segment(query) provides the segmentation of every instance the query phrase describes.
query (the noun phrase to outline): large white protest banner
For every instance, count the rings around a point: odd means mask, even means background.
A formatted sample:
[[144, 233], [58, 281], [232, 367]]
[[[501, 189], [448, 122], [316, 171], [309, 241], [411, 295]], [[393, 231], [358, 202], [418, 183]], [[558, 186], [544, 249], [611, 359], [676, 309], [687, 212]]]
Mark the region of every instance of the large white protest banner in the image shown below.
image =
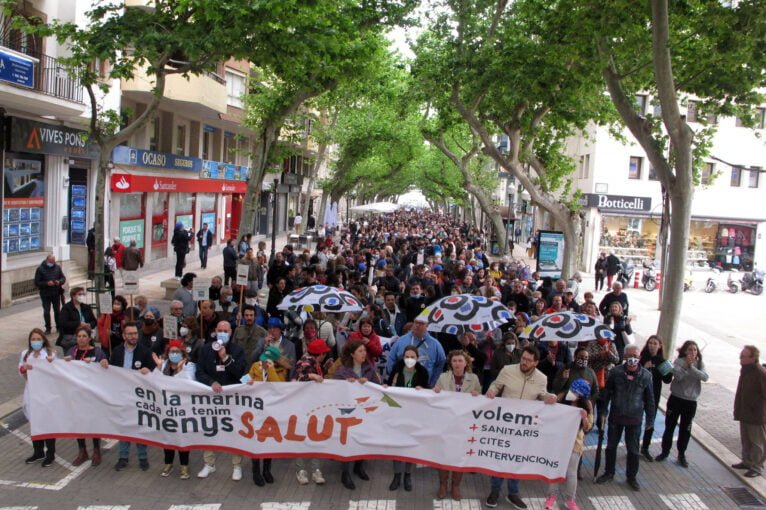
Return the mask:
[[145, 375], [129, 369], [58, 360], [37, 365], [30, 371], [25, 395], [32, 436], [36, 439], [55, 437], [107, 437], [165, 447], [224, 450], [254, 457], [319, 457], [336, 459], [385, 458], [425, 464], [439, 468], [559, 482], [565, 475], [580, 420], [579, 410], [563, 405], [478, 396], [452, 392], [435, 392], [338, 381], [291, 383], [260, 383], [228, 386], [219, 395], [201, 383], [163, 375], [157, 371]]

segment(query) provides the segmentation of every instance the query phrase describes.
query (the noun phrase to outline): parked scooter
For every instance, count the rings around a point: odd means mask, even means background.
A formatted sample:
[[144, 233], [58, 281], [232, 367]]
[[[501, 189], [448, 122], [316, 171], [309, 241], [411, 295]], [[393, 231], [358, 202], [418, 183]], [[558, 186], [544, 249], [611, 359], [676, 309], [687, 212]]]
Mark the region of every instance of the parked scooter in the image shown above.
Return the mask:
[[643, 270], [641, 283], [645, 290], [650, 291], [650, 292], [656, 289], [657, 285], [657, 276], [655, 263], [653, 262], [647, 263], [645, 260], [642, 265], [643, 265], [644, 270]]
[[719, 279], [721, 272], [721, 267], [715, 266], [711, 268], [713, 275], [708, 278], [704, 290], [707, 293], [711, 293], [715, 291], [720, 285]]
[[[761, 295], [763, 291], [764, 271], [754, 271], [752, 272], [745, 272], [739, 280], [733, 280], [730, 272], [727, 283], [729, 291], [732, 293], [736, 293], [741, 290], [744, 291], [749, 291], [755, 295]], [[732, 273], [738, 273], [739, 271], [735, 269], [732, 269]]]
[[635, 266], [626, 262], [621, 262], [621, 268], [617, 275], [617, 281], [622, 284], [623, 288], [627, 288], [631, 283], [634, 277]]

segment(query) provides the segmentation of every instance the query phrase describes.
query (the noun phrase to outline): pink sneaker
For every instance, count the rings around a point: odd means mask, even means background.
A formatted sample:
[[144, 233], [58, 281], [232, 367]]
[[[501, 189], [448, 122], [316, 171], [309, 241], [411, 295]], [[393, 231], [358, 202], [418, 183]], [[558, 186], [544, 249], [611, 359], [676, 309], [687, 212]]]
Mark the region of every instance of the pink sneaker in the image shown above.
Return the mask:
[[549, 495], [547, 499], [545, 500], [544, 507], [547, 510], [552, 510], [556, 504], [557, 496], [553, 494]]
[[579, 510], [579, 507], [574, 499], [571, 499], [566, 502], [565, 507], [566, 505], [567, 510]]

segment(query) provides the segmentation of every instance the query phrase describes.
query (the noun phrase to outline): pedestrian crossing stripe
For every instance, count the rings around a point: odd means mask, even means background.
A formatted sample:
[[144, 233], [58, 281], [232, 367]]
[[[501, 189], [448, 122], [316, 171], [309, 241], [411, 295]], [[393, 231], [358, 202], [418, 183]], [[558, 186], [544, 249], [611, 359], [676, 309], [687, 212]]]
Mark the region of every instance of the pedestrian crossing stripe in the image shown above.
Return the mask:
[[261, 505], [261, 510], [309, 510], [311, 502], [288, 502], [284, 503], [276, 502], [262, 502]]
[[109, 505], [96, 505], [94, 506], [78, 506], [78, 510], [129, 510], [131, 505], [117, 505], [113, 506]]
[[348, 510], [396, 510], [396, 500], [361, 500], [357, 501], [349, 501], [349, 505]]
[[631, 502], [629, 497], [625, 496], [601, 496], [599, 497], [589, 497], [590, 500], [595, 510], [635, 510], [634, 506]]
[[448, 499], [441, 500], [435, 499], [433, 502], [433, 510], [479, 510], [483, 507], [479, 499], [462, 499], [459, 501]]
[[699, 496], [693, 493], [683, 493], [685, 494], [661, 495], [660, 496], [665, 505], [674, 510], [706, 510], [709, 508], [704, 503]]
[[173, 505], [169, 507], [169, 510], [218, 510], [221, 508], [221, 504], [193, 504], [191, 505]]

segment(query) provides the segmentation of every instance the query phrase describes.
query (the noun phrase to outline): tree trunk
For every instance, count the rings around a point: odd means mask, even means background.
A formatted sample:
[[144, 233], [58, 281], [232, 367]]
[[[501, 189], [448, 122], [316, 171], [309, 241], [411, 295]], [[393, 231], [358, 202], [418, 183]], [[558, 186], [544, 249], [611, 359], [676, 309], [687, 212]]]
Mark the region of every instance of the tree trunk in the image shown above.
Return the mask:
[[[105, 232], [104, 217], [106, 210], [105, 203], [106, 189], [105, 185], [107, 176], [110, 170], [109, 165], [111, 157], [111, 152], [113, 148], [108, 142], [101, 146], [101, 151], [99, 155], [99, 164], [96, 176], [95, 191], [95, 203], [94, 226], [95, 239], [94, 276], [94, 286], [99, 292], [104, 290], [104, 253], [106, 245]], [[104, 311], [99, 309], [99, 313], [110, 313], [111, 310]]]
[[261, 194], [261, 190], [271, 149], [276, 138], [278, 129], [274, 124], [266, 124], [262, 128], [254, 144], [253, 159], [253, 165], [246, 192], [243, 202], [243, 208], [238, 228], [238, 232], [240, 236], [250, 233], [254, 233], [254, 222], [259, 205]]

